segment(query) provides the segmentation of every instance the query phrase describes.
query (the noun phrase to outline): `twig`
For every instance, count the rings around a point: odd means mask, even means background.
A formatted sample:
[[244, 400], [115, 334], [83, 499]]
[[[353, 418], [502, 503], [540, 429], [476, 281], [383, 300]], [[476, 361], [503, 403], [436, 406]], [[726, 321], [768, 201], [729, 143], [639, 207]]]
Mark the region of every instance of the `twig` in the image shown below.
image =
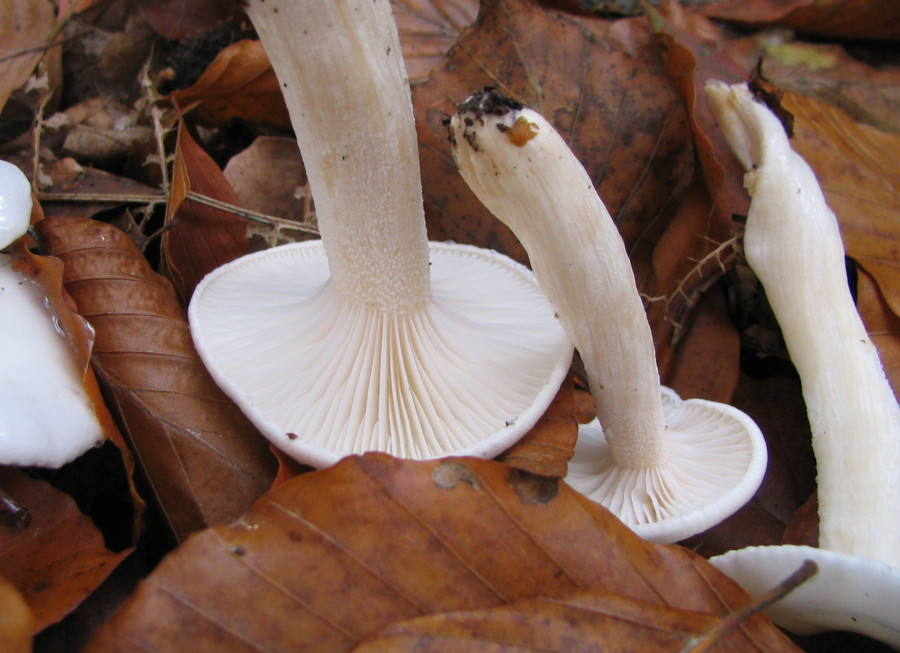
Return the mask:
[[818, 570], [818, 565], [812, 560], [806, 559], [798, 569], [780, 583], [751, 602], [732, 612], [723, 619], [691, 641], [682, 649], [681, 653], [703, 653], [708, 650], [730, 629], [748, 620], [755, 615], [763, 611], [811, 578]]

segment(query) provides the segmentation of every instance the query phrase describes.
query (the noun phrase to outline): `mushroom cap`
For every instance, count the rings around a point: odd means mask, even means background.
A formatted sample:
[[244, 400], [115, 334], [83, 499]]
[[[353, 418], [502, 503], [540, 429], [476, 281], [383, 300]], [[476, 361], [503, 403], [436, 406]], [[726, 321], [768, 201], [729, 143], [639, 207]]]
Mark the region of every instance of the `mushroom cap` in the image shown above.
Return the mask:
[[[0, 464], [28, 466], [58, 467], [72, 460], [90, 448], [102, 442], [104, 435], [84, 386], [83, 371], [79, 367], [65, 338], [55, 327], [54, 316], [45, 306], [45, 296], [40, 287], [13, 269], [13, 257], [0, 253]], [[30, 189], [28, 212], [30, 216]]]
[[654, 542], [677, 542], [712, 527], [732, 514], [752, 498], [762, 481], [767, 466], [767, 451], [763, 435], [753, 420], [740, 411], [728, 405], [701, 399], [682, 400], [674, 391], [663, 386], [661, 390], [663, 413], [666, 426], [664, 446], [666, 451], [664, 465], [654, 467], [629, 469], [617, 466], [611, 455], [599, 423], [596, 419], [580, 427], [574, 454], [570, 462], [566, 482], [581, 493], [603, 505], [643, 538]]
[[26, 233], [30, 224], [32, 205], [31, 185], [24, 173], [16, 165], [0, 160], [0, 249], [5, 248]]
[[494, 457], [517, 441], [542, 416], [569, 370], [573, 348], [529, 269], [496, 252], [464, 245], [430, 243], [431, 297], [425, 309], [393, 315], [343, 299], [329, 281], [329, 266], [320, 240], [277, 247], [240, 258], [211, 272], [196, 288], [188, 312], [195, 346], [215, 380], [273, 444], [302, 463], [323, 468], [350, 454], [379, 450], [399, 457], [432, 458], [453, 454]]
[[750, 547], [732, 551], [709, 559], [712, 564], [738, 582], [753, 597], [764, 593], [795, 571], [807, 559], [814, 561], [819, 569], [814, 576], [766, 610], [773, 622], [789, 631], [802, 635], [809, 635], [825, 631], [848, 631], [863, 634], [900, 650], [900, 570], [877, 560], [807, 546], [781, 545]]

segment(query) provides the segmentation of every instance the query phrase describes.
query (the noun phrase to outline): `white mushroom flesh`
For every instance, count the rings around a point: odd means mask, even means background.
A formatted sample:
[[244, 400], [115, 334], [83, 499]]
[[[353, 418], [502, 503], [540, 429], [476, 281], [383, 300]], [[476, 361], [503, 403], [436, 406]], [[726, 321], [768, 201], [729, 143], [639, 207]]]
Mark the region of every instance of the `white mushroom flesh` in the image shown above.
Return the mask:
[[[103, 433], [84, 385], [84, 370], [77, 365], [74, 354], [47, 301], [45, 292], [39, 284], [15, 269], [16, 256], [0, 253], [0, 464], [27, 466], [60, 467], [103, 440]], [[0, 168], [0, 223], [17, 239], [26, 232], [30, 220], [32, 203], [30, 184], [18, 168], [4, 163]]]
[[900, 568], [900, 412], [896, 397], [887, 379], [878, 354], [855, 307], [846, 275], [845, 254], [838, 222], [828, 205], [812, 169], [793, 149], [776, 114], [753, 98], [746, 84], [729, 86], [717, 81], [706, 84], [707, 99], [733, 152], [747, 172], [743, 181], [751, 197], [744, 238], [745, 257], [760, 280], [781, 329], [790, 356], [800, 376], [811, 429], [817, 468], [817, 485], [820, 523], [819, 542], [821, 548], [876, 559]]

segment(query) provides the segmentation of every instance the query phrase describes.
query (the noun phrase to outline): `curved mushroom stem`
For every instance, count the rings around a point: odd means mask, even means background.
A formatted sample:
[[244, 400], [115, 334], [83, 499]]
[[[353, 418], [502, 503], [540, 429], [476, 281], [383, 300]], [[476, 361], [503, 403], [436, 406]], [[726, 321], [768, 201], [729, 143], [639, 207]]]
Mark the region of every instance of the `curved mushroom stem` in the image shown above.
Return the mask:
[[305, 163], [334, 286], [346, 299], [390, 313], [408, 313], [424, 307], [429, 298], [428, 244], [425, 227], [416, 136], [409, 87], [389, 0], [369, 0], [272, 2], [249, 0], [247, 10], [279, 79]]
[[[554, 128], [541, 115], [499, 95], [488, 92], [472, 96], [451, 120], [450, 127], [458, 169], [471, 189], [494, 215], [511, 227], [527, 251], [533, 269], [546, 295], [558, 310], [560, 320], [583, 359], [600, 424], [616, 464], [625, 468], [650, 468], [663, 462], [665, 443], [661, 390], [652, 336], [623, 241], [611, 217], [599, 197], [588, 174]], [[527, 156], [520, 151], [527, 144]]]
[[821, 548], [877, 559], [900, 569], [900, 408], [850, 293], [846, 273], [843, 245], [837, 219], [828, 206], [812, 170], [790, 145], [781, 123], [769, 109], [754, 100], [745, 84], [729, 86], [713, 81], [706, 85], [707, 99], [729, 144], [747, 172], [744, 183], [752, 198], [743, 243], [748, 262], [759, 278], [782, 331], [789, 354], [799, 374], [810, 423], [817, 466]]

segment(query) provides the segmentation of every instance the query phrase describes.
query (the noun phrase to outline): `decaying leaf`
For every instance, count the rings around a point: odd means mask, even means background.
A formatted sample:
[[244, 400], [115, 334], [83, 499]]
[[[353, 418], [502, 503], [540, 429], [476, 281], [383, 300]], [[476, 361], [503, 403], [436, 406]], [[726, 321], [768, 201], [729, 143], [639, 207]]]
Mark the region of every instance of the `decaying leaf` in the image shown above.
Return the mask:
[[163, 234], [161, 270], [173, 283], [184, 306], [188, 303], [195, 287], [208, 272], [250, 251], [246, 222], [227, 211], [202, 204], [188, 197], [188, 193], [193, 192], [236, 206], [240, 201], [214, 160], [198, 146], [183, 123], [179, 126], [169, 199], [166, 210], [167, 231]]
[[92, 362], [112, 409], [126, 429], [137, 458], [176, 536], [181, 539], [204, 526], [236, 518], [270, 486], [276, 467], [263, 438], [213, 382], [195, 352], [184, 313], [170, 283], [156, 272], [122, 231], [94, 220], [47, 218], [37, 224], [42, 246], [65, 263], [64, 281], [80, 312], [96, 330]]
[[393, 7], [408, 77], [413, 84], [425, 80], [433, 68], [439, 64], [464, 30], [473, 23], [477, 15], [479, 3], [477, 0], [390, 0]]
[[[86, 515], [80, 512], [72, 498], [43, 481], [29, 477], [23, 470], [0, 466], [0, 491], [27, 512], [27, 516], [13, 521], [0, 518], [0, 574], [17, 587], [28, 604], [34, 616], [32, 634], [61, 619], [89, 595], [133, 549], [128, 548], [116, 554], [105, 547], [103, 536]], [[8, 516], [5, 508], [0, 516]]]
[[[519, 600], [541, 597], [554, 602], [581, 590], [620, 595], [648, 604], [721, 616], [749, 602], [748, 595], [701, 558], [678, 546], [647, 544], [608, 513], [558, 480], [535, 476], [496, 462], [465, 458], [412, 462], [377, 453], [349, 457], [332, 467], [296, 477], [263, 497], [250, 513], [231, 525], [214, 527], [196, 535], [167, 557], [98, 633], [86, 651], [158, 651], [178, 649], [232, 651], [262, 648], [268, 651], [349, 651], [361, 640], [398, 621], [437, 613], [497, 607]], [[755, 615], [734, 633], [736, 650], [793, 650], [790, 642], [761, 615]]]
[[34, 617], [29, 607], [16, 587], [0, 575], [0, 642], [3, 642], [6, 653], [32, 653], [32, 638]]
[[279, 85], [260, 42], [255, 40], [241, 40], [225, 48], [191, 87], [171, 93], [167, 99], [176, 103], [183, 112], [194, 111], [198, 120], [206, 124], [218, 125], [237, 117], [253, 121], [265, 122], [280, 127], [290, 127], [290, 121]]
[[900, 6], [891, 0], [725, 0], [721, 2], [702, 3], [704, 12], [711, 17], [755, 25], [779, 25], [795, 29], [804, 34], [832, 37], [872, 39], [890, 39], [900, 37]]
[[49, 35], [55, 21], [53, 4], [45, 0], [7, 0], [0, 4], [0, 63], [0, 110], [4, 107], [10, 95], [27, 81], [43, 54], [40, 49], [34, 50], [35, 46], [42, 46]]

